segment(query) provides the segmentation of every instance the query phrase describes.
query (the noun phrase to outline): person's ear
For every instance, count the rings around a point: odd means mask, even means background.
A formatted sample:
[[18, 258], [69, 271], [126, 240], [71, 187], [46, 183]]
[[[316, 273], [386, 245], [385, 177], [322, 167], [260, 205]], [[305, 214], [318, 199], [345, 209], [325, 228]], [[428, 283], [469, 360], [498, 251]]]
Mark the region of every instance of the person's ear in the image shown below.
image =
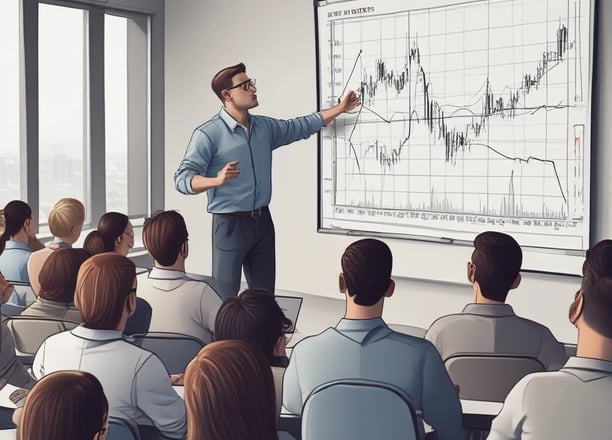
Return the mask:
[[569, 321], [575, 326], [577, 321], [582, 314], [583, 310], [584, 302], [584, 298], [581, 289], [576, 292], [573, 302], [570, 304], [569, 311]]
[[522, 278], [520, 274], [521, 273], [519, 273], [511, 286], [510, 289], [515, 289], [520, 285]]
[[343, 273], [340, 273], [339, 276], [339, 289], [340, 293], [345, 294], [347, 291], [347, 287], [345, 278]]
[[188, 256], [189, 252], [188, 239], [186, 239], [183, 243], [181, 249], [181, 255], [185, 260]]
[[136, 299], [136, 293], [132, 291], [126, 300], [126, 304], [127, 308], [128, 316], [132, 316], [135, 311], [137, 302]]
[[273, 355], [278, 357], [282, 357], [286, 356], [286, 354], [287, 338], [285, 334], [282, 334], [277, 340], [274, 346], [273, 353]]
[[384, 294], [384, 297], [389, 297], [393, 295], [395, 287], [395, 281], [392, 279], [390, 279], [388, 287]]
[[224, 101], [231, 101], [232, 99], [231, 92], [228, 90], [224, 90], [221, 92], [222, 98], [223, 96]]
[[475, 282], [475, 277], [476, 267], [473, 263], [469, 262], [468, 261], [467, 271], [467, 275], [468, 281], [472, 284], [476, 283]]

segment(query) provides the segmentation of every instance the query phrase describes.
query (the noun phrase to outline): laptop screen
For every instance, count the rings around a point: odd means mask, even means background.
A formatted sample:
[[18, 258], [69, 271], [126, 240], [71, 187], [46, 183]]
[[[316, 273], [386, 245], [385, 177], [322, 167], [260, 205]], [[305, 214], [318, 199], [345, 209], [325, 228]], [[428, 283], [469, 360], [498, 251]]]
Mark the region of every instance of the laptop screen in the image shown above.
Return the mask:
[[290, 319], [293, 324], [291, 328], [286, 333], [294, 333], [303, 298], [299, 297], [276, 295], [275, 298], [278, 304], [287, 318]]

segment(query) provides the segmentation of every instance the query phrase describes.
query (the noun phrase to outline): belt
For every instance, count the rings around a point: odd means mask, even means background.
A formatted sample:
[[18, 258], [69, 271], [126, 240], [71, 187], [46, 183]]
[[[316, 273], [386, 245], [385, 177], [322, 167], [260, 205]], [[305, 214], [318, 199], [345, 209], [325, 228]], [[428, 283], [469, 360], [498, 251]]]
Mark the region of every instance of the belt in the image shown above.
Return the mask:
[[224, 213], [224, 215], [227, 215], [243, 217], [258, 217], [260, 216], [268, 210], [268, 206], [264, 206], [250, 211], [240, 211], [229, 213]]

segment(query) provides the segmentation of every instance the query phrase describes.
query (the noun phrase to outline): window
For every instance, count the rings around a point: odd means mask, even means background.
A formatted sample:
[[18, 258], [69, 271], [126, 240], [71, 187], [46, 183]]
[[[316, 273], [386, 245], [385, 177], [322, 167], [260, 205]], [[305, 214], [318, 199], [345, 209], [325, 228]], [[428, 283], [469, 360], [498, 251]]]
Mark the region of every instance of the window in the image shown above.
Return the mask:
[[[8, 118], [2, 117], [3, 139], [0, 143], [0, 167], [16, 163], [14, 172], [0, 176], [2, 204], [14, 198], [27, 200], [41, 225], [46, 225], [49, 209], [61, 197], [74, 197], [83, 201], [87, 211], [86, 224], [95, 227], [100, 216], [106, 211], [120, 211], [135, 219], [142, 219], [163, 206], [163, 0], [157, 0], [45, 0], [11, 0], [0, 7], [0, 36], [13, 45], [7, 52], [10, 66], [1, 69], [2, 95], [5, 87], [12, 93], [0, 101], [0, 111], [13, 116], [10, 127], [15, 131], [7, 134], [3, 127]], [[20, 35], [23, 49], [20, 58]]]

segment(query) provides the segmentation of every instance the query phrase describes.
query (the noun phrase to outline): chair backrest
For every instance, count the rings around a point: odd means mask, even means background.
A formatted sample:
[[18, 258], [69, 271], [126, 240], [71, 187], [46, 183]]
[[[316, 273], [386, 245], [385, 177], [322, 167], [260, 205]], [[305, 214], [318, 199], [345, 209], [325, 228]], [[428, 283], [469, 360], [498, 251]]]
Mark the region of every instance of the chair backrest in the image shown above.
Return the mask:
[[348, 379], [329, 382], [314, 389], [305, 401], [302, 413], [302, 440], [369, 440], [377, 438], [384, 439], [418, 439], [421, 431], [418, 427], [418, 420], [413, 406], [408, 399], [404, 391], [392, 385], [379, 382], [356, 379]]
[[26, 282], [6, 280], [15, 286], [12, 294], [7, 301], [7, 303], [2, 305], [1, 312], [3, 316], [15, 316], [20, 314], [23, 309], [36, 300], [36, 296], [30, 284]]
[[77, 327], [80, 323], [65, 320], [30, 316], [11, 316], [6, 321], [7, 326], [11, 330], [17, 351], [22, 354], [31, 355], [35, 354], [45, 339], [51, 335], [65, 331]]
[[137, 297], [136, 307], [134, 312], [128, 319], [123, 333], [127, 335], [140, 334], [144, 334], [149, 331], [152, 315], [152, 308], [146, 300], [140, 297]]
[[150, 332], [145, 334], [136, 334], [131, 337], [133, 343], [156, 354], [161, 360], [170, 374], [177, 374], [184, 373], [187, 365], [199, 352], [205, 343], [197, 338], [185, 334], [164, 332]]
[[127, 421], [123, 419], [115, 417], [109, 417], [109, 423], [108, 427], [107, 440], [140, 440], [140, 435], [137, 429], [134, 427]]
[[460, 399], [476, 400], [498, 402], [503, 402], [511, 389], [519, 380], [527, 374], [545, 370], [543, 364], [536, 358], [524, 356], [506, 355], [458, 354], [446, 359], [444, 363], [451, 379], [458, 391]]

